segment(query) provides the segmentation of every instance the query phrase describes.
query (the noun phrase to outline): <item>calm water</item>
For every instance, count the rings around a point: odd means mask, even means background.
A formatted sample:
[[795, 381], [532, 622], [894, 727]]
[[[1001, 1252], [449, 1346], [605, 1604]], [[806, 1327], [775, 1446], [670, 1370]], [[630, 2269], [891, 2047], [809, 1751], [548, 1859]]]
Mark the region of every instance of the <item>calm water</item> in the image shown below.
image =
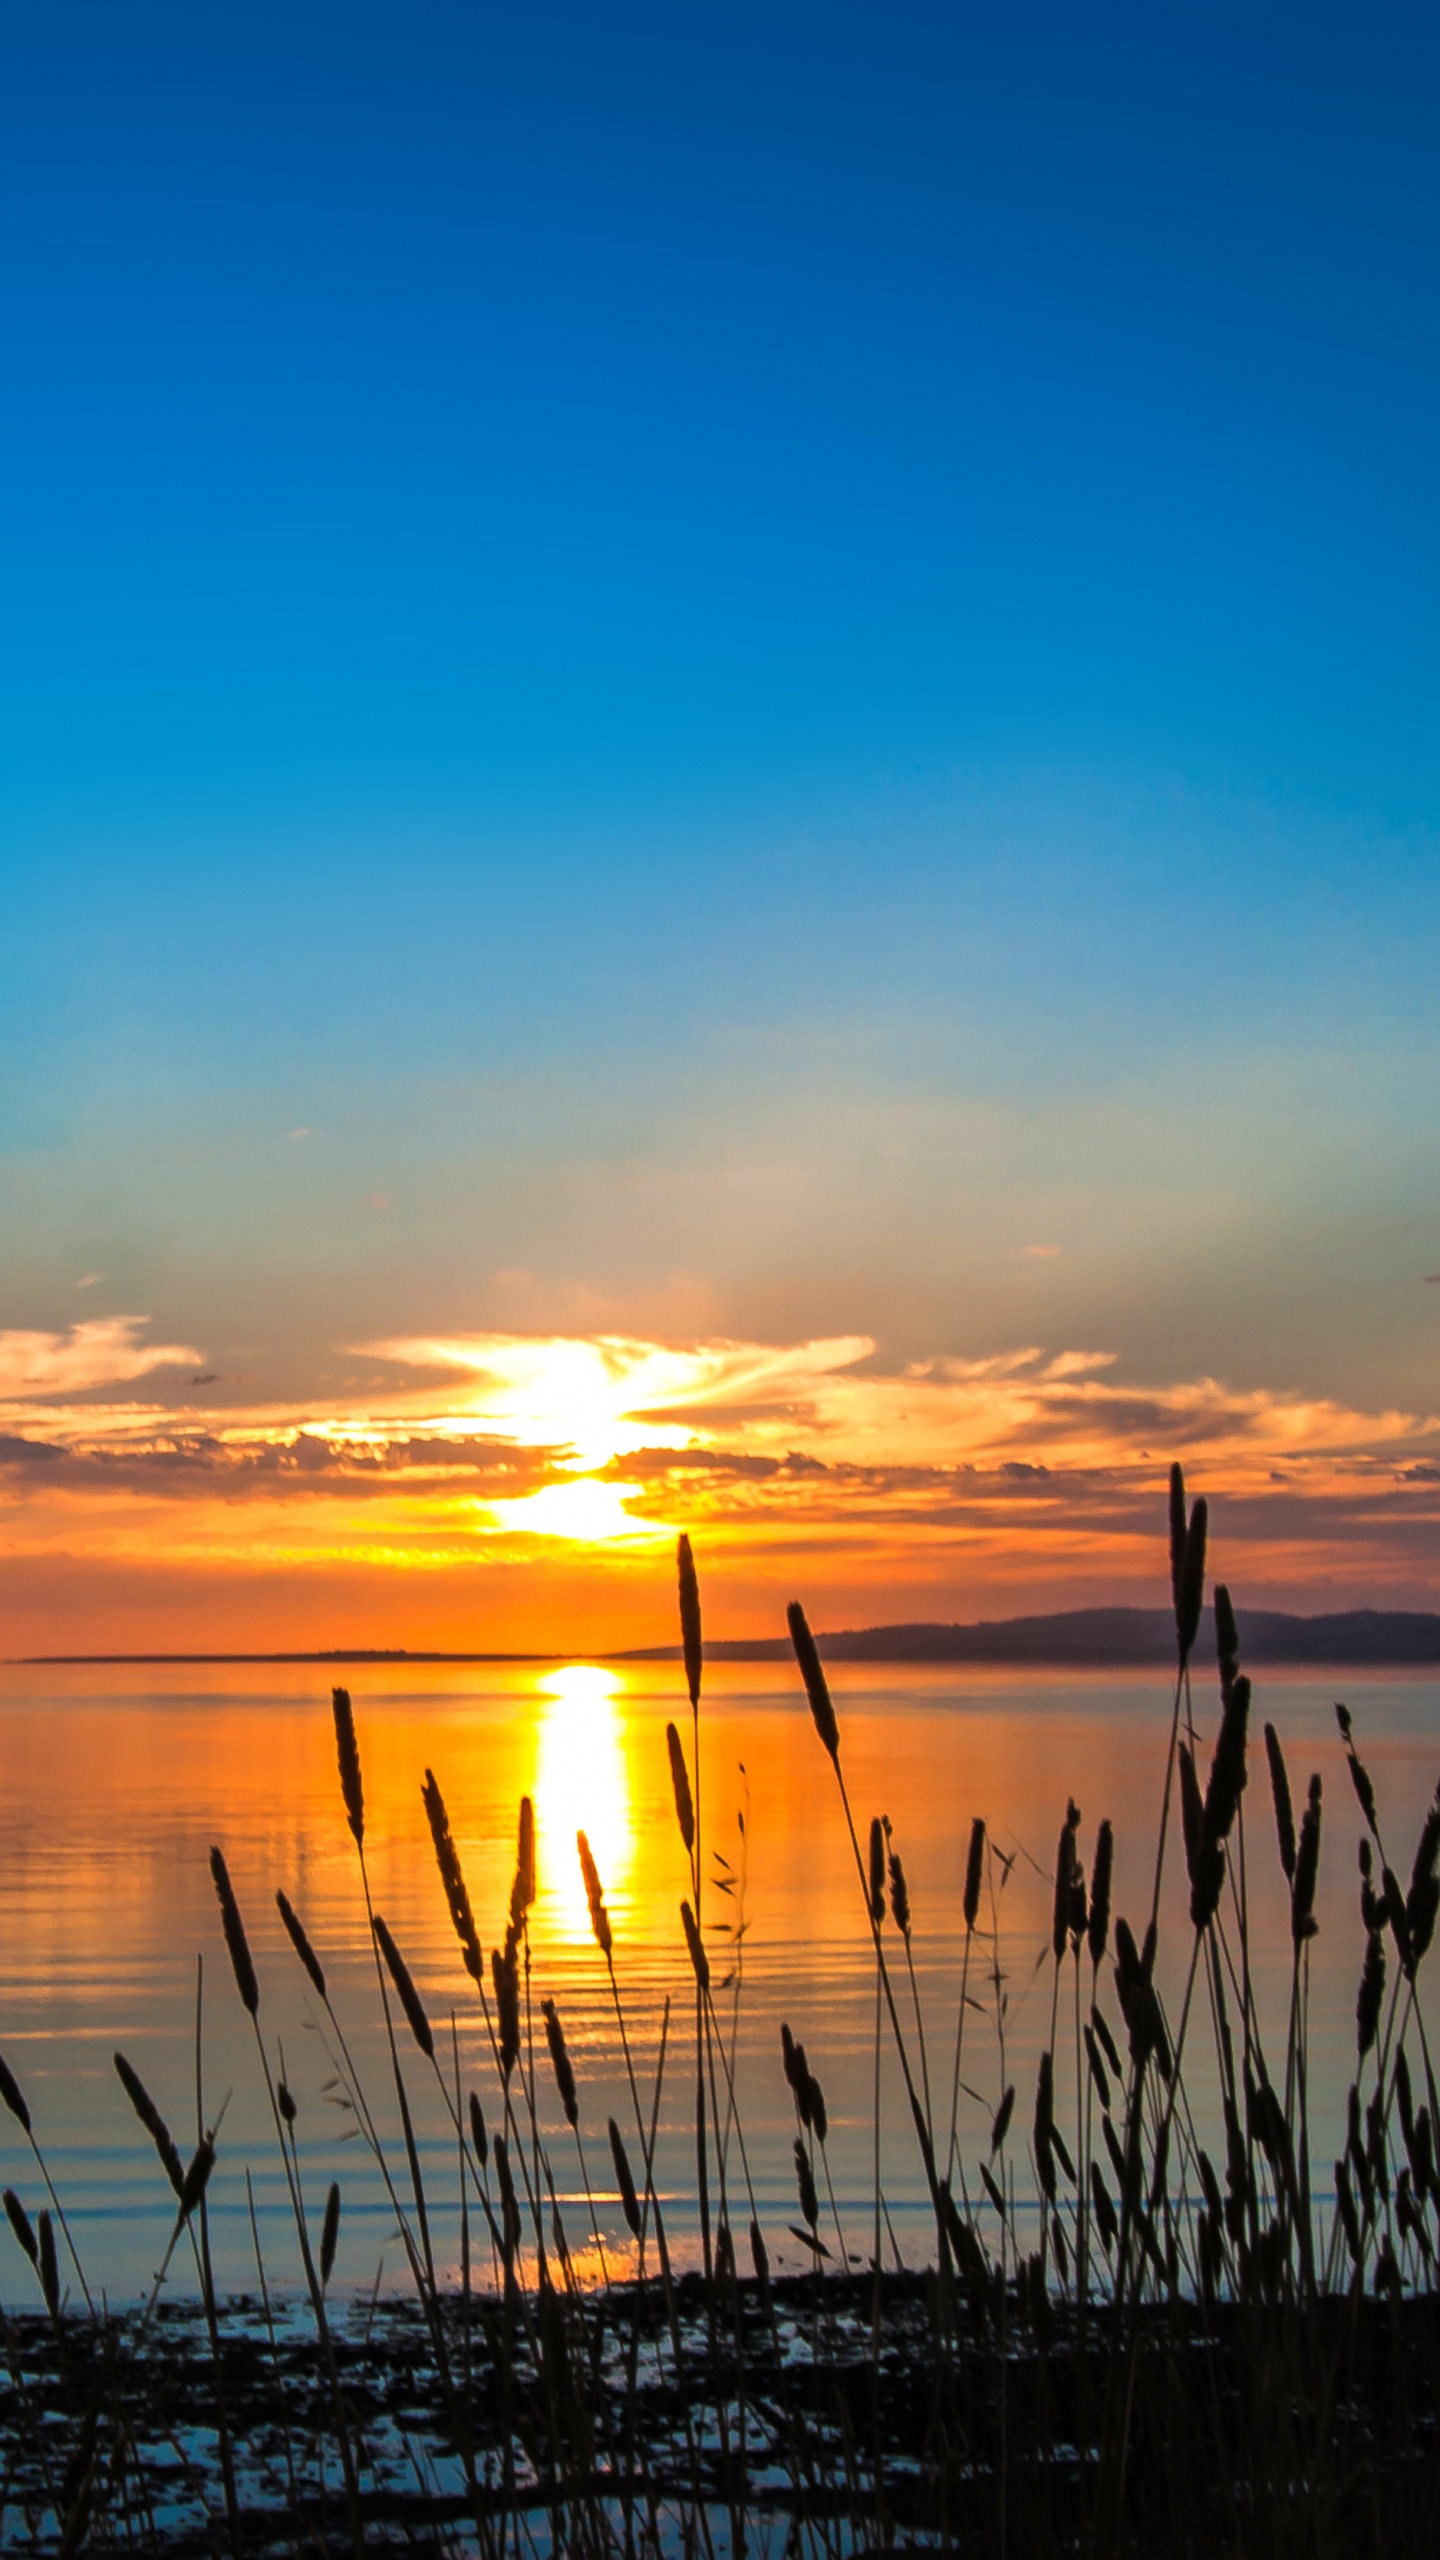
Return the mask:
[[[341, 1816], [325, 1673], [304, 1668], [26, 1671], [0, 1671], [0, 1762], [6, 1807], [0, 1873], [0, 2045], [24, 2087], [92, 2285], [128, 2297], [144, 2287], [168, 2235], [167, 2189], [112, 2071], [115, 2045], [134, 2061], [188, 2151], [195, 2127], [196, 1955], [203, 1957], [203, 2107], [224, 2112], [212, 2199], [213, 2244], [222, 2285], [255, 2283], [244, 2171], [250, 2168], [271, 2281], [294, 2283], [295, 2249], [253, 2045], [224, 1952], [205, 1858], [212, 1840], [225, 1846], [261, 1977], [263, 2030], [295, 2093], [306, 2187], [317, 2212], [332, 2174], [345, 2194], [337, 2281], [356, 2287], [403, 2272], [391, 2213], [335, 2098], [312, 1996], [273, 1907], [282, 1886], [306, 1919], [381, 2121], [394, 2122], [353, 1844]], [[499, 1939], [507, 1910], [520, 1794], [536, 1801], [540, 1898], [533, 1918], [534, 1998], [556, 1997], [575, 2057], [601, 2231], [619, 2251], [604, 2118], [633, 2121], [573, 1845], [577, 1824], [588, 1828], [614, 1918], [618, 1971], [642, 2073], [653, 2074], [664, 1995], [675, 1994], [657, 2173], [680, 2257], [693, 2231], [693, 1990], [677, 1914], [689, 1878], [673, 1812], [663, 1728], [677, 1708], [677, 1673], [569, 1667], [358, 1666], [352, 1676], [364, 1767], [370, 1880], [438, 2026], [458, 2016], [462, 2075], [495, 2118], [495, 2081], [437, 1879], [418, 1789], [430, 1765], [444, 1790], [483, 1937]], [[948, 2120], [961, 1945], [960, 1889], [970, 1818], [982, 1813], [1012, 1865], [972, 1959], [959, 2122], [972, 2180], [1002, 2082], [990, 1975], [997, 1943], [1021, 2164], [1038, 2052], [1050, 2032], [1049, 1873], [1068, 1791], [1081, 1804], [1086, 1861], [1102, 1814], [1117, 1823], [1116, 1909], [1144, 1919], [1169, 1717], [1163, 1679], [1000, 1676], [855, 1667], [834, 1678], [856, 1821], [887, 1812], [909, 1876], [937, 2115]], [[707, 1891], [706, 1922], [745, 1920], [737, 2079], [750, 2171], [775, 2254], [795, 2265], [791, 2116], [778, 2053], [781, 2017], [804, 2039], [829, 2101], [831, 2165], [848, 2247], [868, 2249], [872, 2207], [873, 1966], [834, 1778], [790, 1676], [748, 1665], [708, 1672], [701, 1753], [706, 1836], [735, 1892]], [[1267, 1680], [1256, 1703], [1281, 1728], [1298, 1802], [1311, 1767], [1324, 1772], [1326, 1811], [1311, 2024], [1326, 2126], [1344, 2099], [1361, 1942], [1354, 1887], [1358, 1819], [1334, 1731], [1334, 1696], [1350, 1701], [1378, 1785], [1392, 1859], [1404, 1872], [1440, 1766], [1440, 1682]], [[1252, 1909], [1266, 2012], [1282, 2045], [1289, 1945], [1262, 1759], [1247, 1799]], [[897, 2242], [923, 2255], [928, 2217], [887, 2054], [882, 2167]], [[441, 2234], [454, 2235], [455, 2147], [433, 2080], [408, 2042], [404, 2056]], [[37, 2210], [44, 2193], [17, 2124], [0, 2114], [0, 2174]], [[577, 2247], [587, 2226], [573, 2143], [552, 2148]], [[31, 2274], [1, 2233], [0, 2296], [25, 2299]], [[1175, 1875], [1166, 1979], [1173, 1986], [1189, 1938]], [[710, 1937], [716, 1983], [736, 1962], [731, 1943]], [[562, 2131], [547, 2069], [538, 2068], [545, 2114]]]

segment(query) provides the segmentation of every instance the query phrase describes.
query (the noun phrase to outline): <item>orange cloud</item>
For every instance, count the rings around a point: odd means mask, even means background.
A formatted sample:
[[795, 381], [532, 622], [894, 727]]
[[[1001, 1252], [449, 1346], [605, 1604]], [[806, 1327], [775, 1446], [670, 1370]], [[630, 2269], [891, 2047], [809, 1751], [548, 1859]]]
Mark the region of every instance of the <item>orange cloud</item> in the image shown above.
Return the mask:
[[210, 1606], [258, 1641], [246, 1587], [282, 1593], [265, 1645], [298, 1642], [324, 1606], [323, 1641], [538, 1647], [661, 1639], [666, 1630], [661, 1552], [681, 1524], [699, 1535], [728, 1632], [772, 1628], [791, 1589], [803, 1589], [829, 1623], [971, 1615], [1099, 1598], [1153, 1598], [1159, 1585], [1159, 1490], [1172, 1455], [1210, 1495], [1223, 1568], [1253, 1602], [1313, 1591], [1422, 1601], [1434, 1593], [1434, 1529], [1440, 1521], [1440, 1419], [1198, 1379], [1158, 1385], [1125, 1382], [1106, 1351], [1037, 1349], [887, 1368], [865, 1336], [776, 1345], [726, 1341], [671, 1346], [622, 1336], [409, 1338], [368, 1345], [370, 1356], [409, 1375], [345, 1413], [169, 1409], [150, 1401], [77, 1402], [83, 1391], [191, 1354], [144, 1345], [130, 1319], [64, 1336], [13, 1337], [10, 1403], [0, 1403], [0, 1587], [42, 1650], [62, 1649], [52, 1593], [77, 1592], [88, 1623], [114, 1618], [116, 1592], [150, 1591], [155, 1645], [182, 1593], [220, 1593]]

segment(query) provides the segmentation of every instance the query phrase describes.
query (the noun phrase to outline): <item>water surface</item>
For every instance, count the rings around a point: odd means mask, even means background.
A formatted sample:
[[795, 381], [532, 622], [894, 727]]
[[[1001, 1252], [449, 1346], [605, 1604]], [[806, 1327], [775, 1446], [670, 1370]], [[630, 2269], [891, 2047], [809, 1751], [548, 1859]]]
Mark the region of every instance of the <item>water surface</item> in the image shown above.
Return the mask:
[[[223, 1845], [250, 1930], [268, 2049], [296, 2094], [305, 2191], [317, 2215], [332, 2175], [345, 2196], [337, 2281], [357, 2287], [404, 2272], [392, 2212], [339, 2104], [316, 2003], [274, 1910], [282, 1886], [305, 1918], [381, 2121], [396, 2126], [355, 1849], [340, 1806], [326, 1673], [308, 1666], [94, 1667], [1, 1672], [0, 2045], [22, 2083], [91, 2283], [129, 2297], [146, 2285], [168, 2233], [167, 2189], [112, 2070], [117, 2045], [141, 2072], [187, 2151], [196, 2127], [197, 1956], [203, 1960], [200, 2105], [208, 2122], [223, 2110], [210, 2221], [220, 2282], [254, 2286], [248, 2166], [269, 2277], [284, 2289], [297, 2279], [296, 2248], [250, 2027], [235, 1994], [206, 1865], [211, 1842]], [[634, 2127], [605, 1971], [592, 1937], [573, 1835], [587, 1827], [614, 1920], [617, 1970], [641, 2080], [651, 2090], [666, 1992], [673, 2000], [657, 2162], [677, 2257], [694, 2253], [694, 1992], [677, 1913], [690, 1882], [671, 1797], [664, 1724], [690, 1715], [669, 1666], [355, 1666], [371, 1892], [412, 1966], [452, 2072], [449, 2019], [456, 2017], [461, 2083], [496, 2117], [497, 2081], [442, 1897], [419, 1793], [427, 1766], [440, 1779], [486, 1945], [504, 1933], [521, 1793], [537, 1806], [539, 1896], [532, 1918], [533, 1994], [558, 2001], [575, 2058], [598, 2226], [613, 2255], [624, 2255], [604, 2121]], [[971, 1953], [957, 2125], [972, 2187], [1003, 2082], [1018, 2084], [1013, 2156], [1022, 2193], [1036, 2057], [1052, 2035], [1051, 1867], [1068, 1795], [1080, 1805], [1086, 1863], [1101, 1815], [1116, 1822], [1116, 1909], [1147, 1916], [1170, 1708], [1164, 1679], [845, 1666], [834, 1675], [846, 1777], [862, 1839], [872, 1813], [888, 1813], [909, 1882], [933, 2113], [948, 2128], [964, 1941], [960, 1899], [970, 1820], [983, 1814], [999, 1852]], [[729, 2144], [736, 2222], [746, 2220], [745, 2165], [775, 2256], [796, 2265], [793, 2117], [780, 2066], [780, 2019], [802, 2037], [829, 2104], [831, 2173], [846, 2247], [868, 2253], [873, 2225], [874, 1964], [835, 1777], [792, 1676], [768, 1664], [708, 1670], [700, 1737], [708, 1936], [716, 1984], [741, 1972], [735, 2079], [746, 2145]], [[1333, 1698], [1347, 1697], [1378, 1785], [1391, 1859], [1404, 1873], [1440, 1766], [1440, 1682], [1267, 1678], [1256, 1704], [1281, 1730], [1298, 1805], [1311, 1767], [1324, 1774], [1326, 1816], [1310, 2008], [1319, 2106], [1337, 2120], [1353, 2053], [1353, 2001], [1362, 1947], [1354, 1888], [1358, 1817], [1335, 1731]], [[1246, 1798], [1249, 1899], [1264, 2017], [1282, 2047], [1290, 1968], [1286, 1910], [1262, 1754]], [[929, 2212], [889, 2050], [882, 2069], [881, 2148], [892, 2247], [923, 2257]], [[443, 2252], [457, 2252], [455, 2144], [434, 2079], [407, 2038], [402, 2049]], [[541, 2049], [536, 2072], [559, 2186], [577, 2249], [590, 2219]], [[19, 2126], [0, 2114], [0, 2174], [37, 2210], [44, 2194]], [[1165, 1894], [1164, 1980], [1177, 1994], [1189, 1941], [1181, 1876]], [[0, 2232], [0, 2297], [26, 2299], [31, 2273]], [[1057, 2033], [1062, 2058], [1073, 2044], [1073, 1974], [1067, 1964]], [[905, 2002], [904, 1950], [886, 1922]]]

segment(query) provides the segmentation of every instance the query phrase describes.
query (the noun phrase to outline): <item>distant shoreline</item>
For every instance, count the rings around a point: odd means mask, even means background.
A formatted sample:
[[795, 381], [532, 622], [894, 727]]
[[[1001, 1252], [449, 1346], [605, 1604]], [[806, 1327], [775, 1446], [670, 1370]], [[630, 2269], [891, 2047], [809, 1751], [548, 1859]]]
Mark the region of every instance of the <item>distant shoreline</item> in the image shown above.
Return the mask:
[[[836, 1631], [816, 1637], [821, 1651], [833, 1663], [960, 1665], [1105, 1669], [1170, 1666], [1175, 1658], [1174, 1621], [1165, 1609], [1100, 1608], [959, 1624], [918, 1622]], [[1242, 1608], [1237, 1614], [1242, 1657], [1250, 1665], [1390, 1667], [1440, 1666], [1440, 1613], [1362, 1609], [1309, 1616]], [[16, 1658], [14, 1667], [125, 1666], [524, 1664], [587, 1658], [624, 1664], [679, 1660], [679, 1645], [594, 1652], [448, 1651], [401, 1648], [343, 1648], [262, 1652], [177, 1652], [45, 1654]], [[713, 1663], [785, 1662], [792, 1652], [786, 1637], [707, 1640], [704, 1654]]]

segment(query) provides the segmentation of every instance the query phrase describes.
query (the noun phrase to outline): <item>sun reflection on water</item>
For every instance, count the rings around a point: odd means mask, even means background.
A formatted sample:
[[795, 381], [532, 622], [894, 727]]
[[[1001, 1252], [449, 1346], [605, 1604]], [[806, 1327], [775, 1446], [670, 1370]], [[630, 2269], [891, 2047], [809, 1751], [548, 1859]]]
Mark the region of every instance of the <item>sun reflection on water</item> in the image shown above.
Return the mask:
[[576, 1850], [576, 1831], [584, 1827], [609, 1901], [617, 1900], [628, 1884], [634, 1850], [621, 1709], [623, 1686], [618, 1673], [600, 1666], [573, 1663], [543, 1676], [538, 1684], [541, 1703], [535, 1793], [540, 1896], [551, 1925], [562, 1935], [589, 1934], [589, 1913]]

